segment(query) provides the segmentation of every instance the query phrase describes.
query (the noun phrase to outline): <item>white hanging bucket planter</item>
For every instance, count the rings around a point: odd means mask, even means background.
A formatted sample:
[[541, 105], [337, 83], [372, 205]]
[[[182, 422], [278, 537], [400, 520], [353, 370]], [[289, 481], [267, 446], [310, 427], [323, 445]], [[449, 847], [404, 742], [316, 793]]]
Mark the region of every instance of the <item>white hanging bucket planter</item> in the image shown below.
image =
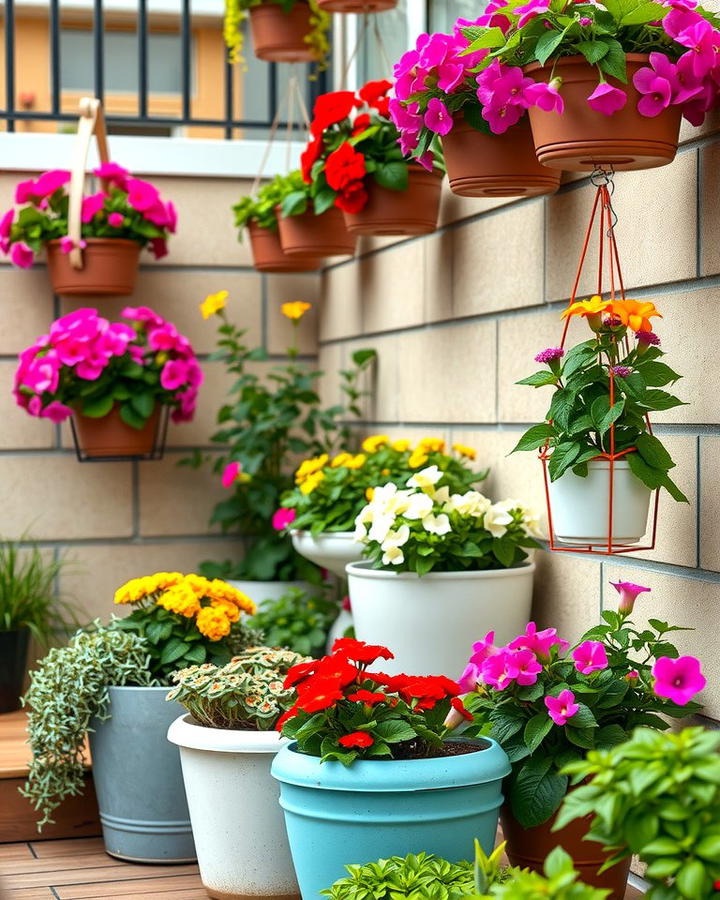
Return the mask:
[[601, 459], [588, 462], [588, 477], [581, 477], [569, 470], [554, 482], [548, 481], [552, 526], [556, 540], [563, 544], [601, 548], [609, 545], [630, 546], [638, 543], [647, 531], [648, 515], [652, 491], [633, 474], [626, 460], [614, 460], [612, 523], [609, 535], [610, 517], [610, 460]]
[[353, 532], [326, 532], [315, 535], [308, 531], [295, 530], [291, 534], [293, 546], [298, 553], [315, 564], [326, 569], [340, 578], [344, 578], [347, 565], [362, 560], [363, 545], [355, 540]]

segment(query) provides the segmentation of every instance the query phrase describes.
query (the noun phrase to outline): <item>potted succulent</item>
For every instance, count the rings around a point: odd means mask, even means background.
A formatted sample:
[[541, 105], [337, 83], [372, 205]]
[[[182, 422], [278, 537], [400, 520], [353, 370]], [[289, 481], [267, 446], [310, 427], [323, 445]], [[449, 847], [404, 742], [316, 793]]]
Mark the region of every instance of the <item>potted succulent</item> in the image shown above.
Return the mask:
[[0, 222], [0, 249], [18, 267], [29, 268], [44, 247], [54, 294], [83, 296], [128, 295], [133, 293], [141, 248], [148, 247], [156, 259], [167, 255], [167, 238], [176, 230], [177, 218], [173, 204], [163, 202], [157, 189], [148, 182], [134, 177], [125, 169], [115, 163], [104, 163], [92, 172], [101, 180], [101, 190], [82, 199], [81, 232], [82, 269], [76, 269], [70, 264], [69, 255], [74, 248], [73, 240], [68, 235], [69, 184], [72, 173], [64, 170], [52, 170], [16, 185], [15, 202], [21, 209], [9, 209]]
[[586, 883], [611, 890], [613, 898], [623, 899], [630, 859], [597, 874], [609, 857], [600, 844], [589, 843], [588, 821], [581, 819], [554, 831], [558, 809], [571, 785], [563, 767], [582, 758], [590, 749], [608, 749], [623, 742], [636, 726], [645, 725], [661, 730], [670, 727], [664, 717], [681, 718], [701, 708], [691, 698], [706, 685], [696, 658], [680, 656], [669, 639], [673, 631], [682, 630], [651, 617], [646, 628], [638, 630], [629, 617], [636, 596], [649, 588], [622, 582], [615, 585], [621, 595], [619, 611], [604, 610], [603, 623], [592, 628], [572, 647], [551, 628], [540, 630], [531, 621], [522, 633], [504, 646], [495, 646], [492, 632], [476, 644], [469, 663], [459, 681], [463, 692], [476, 692], [464, 701], [475, 717], [476, 727], [498, 740], [512, 761], [512, 772], [505, 785], [507, 803], [501, 815], [511, 864], [534, 868], [556, 844], [563, 846], [576, 860]]
[[[294, 551], [290, 537], [284, 532], [285, 524], [275, 516], [282, 495], [293, 485], [292, 468], [298, 454], [328, 452], [336, 443], [348, 441], [348, 429], [339, 424], [344, 411], [341, 407], [321, 408], [315, 385], [320, 374], [298, 361], [298, 329], [311, 304], [298, 301], [282, 304], [281, 311], [293, 324], [293, 344], [288, 349], [286, 363], [273, 366], [270, 377], [259, 375], [255, 363], [268, 359], [265, 349], [245, 346], [243, 331], [232, 324], [225, 311], [228, 291], [209, 295], [200, 307], [205, 318], [218, 317], [218, 349], [212, 358], [223, 363], [235, 379], [229, 400], [223, 403], [218, 414], [218, 430], [211, 439], [225, 449], [218, 457], [196, 452], [184, 462], [192, 467], [211, 464], [229, 495], [215, 507], [211, 521], [220, 524], [224, 531], [237, 533], [244, 538], [245, 552], [241, 562], [203, 563], [202, 570], [207, 576], [229, 578], [259, 605], [267, 599], [280, 597], [290, 587], [308, 589], [309, 583], [320, 584], [320, 571]], [[354, 366], [343, 375], [346, 394], [352, 407], [360, 393], [355, 385], [361, 371], [372, 363], [376, 352], [362, 349], [354, 354]]]
[[443, 472], [445, 481], [452, 493], [462, 493], [486, 478], [488, 470], [476, 471], [470, 469], [465, 460], [475, 460], [476, 450], [461, 444], [453, 444], [454, 455], [445, 454], [445, 441], [437, 438], [424, 438], [414, 448], [407, 439], [390, 440], [386, 435], [371, 435], [362, 442], [360, 453], [342, 452], [331, 458], [324, 456], [303, 460], [295, 474], [295, 488], [282, 497], [282, 506], [277, 515], [290, 527], [294, 546], [298, 552], [342, 578], [347, 565], [362, 559], [362, 546], [355, 540], [354, 523], [371, 496], [375, 485], [390, 481], [401, 487], [422, 465], [436, 465]]
[[437, 33], [420, 35], [414, 48], [404, 54], [394, 68], [394, 98], [390, 103], [390, 115], [400, 134], [400, 143], [404, 154], [420, 160], [440, 138], [451, 190], [462, 196], [531, 196], [554, 193], [558, 189], [561, 173], [543, 166], [537, 159], [525, 105], [511, 103], [512, 95], [508, 95], [508, 107], [502, 115], [492, 106], [485, 106], [484, 74], [476, 75], [477, 67], [490, 51], [484, 50], [467, 53], [470, 41], [466, 35], [467, 20], [459, 19], [451, 34]]
[[333, 204], [343, 211], [347, 228], [351, 234], [398, 235], [426, 234], [436, 230], [439, 210], [441, 181], [444, 170], [441, 154], [431, 148], [418, 162], [406, 162], [398, 145], [399, 133], [389, 117], [389, 92], [392, 82], [383, 80], [366, 83], [356, 94], [350, 91], [339, 91], [321, 95], [315, 103], [313, 119], [310, 126], [311, 139], [301, 158], [302, 176], [309, 185], [316, 204]]
[[170, 408], [173, 422], [185, 422], [193, 419], [198, 391], [203, 375], [190, 342], [169, 322], [147, 307], [127, 307], [122, 312], [123, 321], [111, 323], [92, 308], [82, 308], [61, 317], [52, 324], [49, 331], [20, 354], [14, 381], [14, 394], [17, 404], [32, 415], [60, 423], [72, 416], [80, 458], [144, 457], [149, 455], [164, 440], [162, 416]]
[[283, 197], [281, 204], [276, 210], [279, 236], [283, 253], [290, 257], [311, 258], [353, 255], [355, 251], [356, 238], [347, 231], [341, 210], [334, 205], [334, 196], [328, 192], [322, 197], [314, 197], [312, 186], [304, 182], [300, 169], [292, 172], [281, 182]]
[[323, 62], [329, 50], [328, 33], [330, 21], [329, 16], [321, 11], [318, 0], [225, 0], [224, 37], [232, 62], [242, 61], [243, 27], [245, 20], [249, 17], [253, 41], [254, 55], [263, 61], [288, 63], [311, 62]]
[[[505, 641], [526, 625], [530, 614], [535, 564], [528, 560], [528, 549], [537, 547], [537, 518], [516, 499], [494, 503], [475, 490], [452, 494], [443, 472], [435, 465], [416, 472], [402, 489], [391, 483], [375, 488], [371, 499], [356, 519], [356, 538], [364, 544], [366, 561], [348, 565], [347, 570], [356, 636], [362, 640], [377, 641], [384, 637], [394, 645], [395, 658], [388, 671], [440, 672], [452, 675], [468, 649], [468, 636], [495, 628]], [[444, 612], [438, 621], [438, 603]]]
[[697, 727], [664, 734], [641, 727], [625, 742], [608, 750], [591, 750], [585, 759], [569, 764], [566, 769], [577, 787], [567, 795], [558, 815], [557, 827], [562, 828], [579, 818], [593, 820], [588, 836], [606, 846], [609, 855], [608, 864], [637, 855], [647, 866], [643, 877], [652, 885], [645, 895], [651, 900], [710, 900], [717, 895], [720, 878], [720, 733]]
[[251, 621], [251, 625], [263, 634], [266, 642], [269, 646], [286, 648], [298, 654], [316, 657], [324, 654], [330, 628], [337, 619], [340, 610], [337, 601], [327, 597], [325, 591], [318, 589], [309, 591], [290, 587], [278, 599], [266, 600]]
[[181, 704], [188, 712], [169, 725], [168, 740], [180, 748], [182, 771], [203, 884], [211, 897], [299, 898], [282, 812], [278, 803], [279, 789], [270, 774], [270, 764], [285, 741], [274, 728], [279, 717], [292, 706], [296, 698], [295, 689], [282, 686], [285, 675], [292, 666], [309, 661], [296, 653], [267, 647], [251, 647], [220, 668], [211, 664], [188, 667], [172, 676], [176, 685], [167, 696], [168, 701]]
[[[563, 313], [564, 319], [584, 318], [594, 335], [566, 351], [562, 348], [546, 348], [534, 358], [547, 367], [517, 383], [535, 387], [552, 386], [553, 396], [545, 421], [527, 430], [512, 452], [542, 448], [546, 457], [552, 532], [562, 544], [595, 546], [633, 545], [646, 533], [651, 492], [663, 487], [677, 501], [688, 502], [668, 474], [675, 464], [659, 438], [652, 434], [647, 414], [682, 406], [682, 401], [661, 388], [681, 378], [661, 360], [660, 338], [652, 331], [651, 319], [660, 315], [652, 302], [617, 298], [609, 301], [597, 296], [571, 304]], [[609, 514], [612, 487], [612, 521]]]
[[31, 674], [31, 685], [24, 701], [30, 708], [28, 728], [33, 755], [24, 792], [40, 815], [39, 827], [52, 821], [52, 813], [64, 798], [82, 792], [84, 780], [84, 742], [89, 736], [93, 773], [106, 851], [117, 858], [136, 861], [175, 862], [196, 858], [177, 750], [166, 742], [167, 728], [182, 710], [165, 704], [170, 675], [179, 667], [211, 661], [224, 664], [244, 638], [241, 616], [256, 611], [250, 600], [227, 584], [193, 575], [162, 572], [132, 580], [117, 590], [114, 603], [133, 608], [129, 616], [78, 633], [67, 647], [52, 649]]
[[448, 740], [448, 730], [441, 724], [452, 706], [461, 714], [468, 715], [457, 697], [458, 684], [444, 677], [388, 676], [367, 668], [393, 658], [389, 649], [345, 638], [336, 642], [333, 653], [321, 660], [294, 666], [285, 678], [285, 686], [297, 688], [297, 702], [278, 722], [283, 734], [294, 742], [280, 750], [272, 765], [272, 774], [280, 783], [281, 801], [301, 895], [312, 898], [342, 875], [350, 853], [359, 862], [390, 856], [403, 856], [420, 848], [450, 859], [476, 836], [487, 853], [494, 847], [498, 810], [502, 800], [499, 785], [511, 766], [495, 741]]
[[54, 558], [46, 553], [33, 541], [27, 546], [28, 538], [24, 535], [20, 541], [0, 540], [0, 714], [19, 709], [26, 669], [29, 644], [31, 638], [42, 647], [48, 648], [56, 637], [66, 633], [76, 623], [74, 606], [56, 595], [56, 579], [66, 566], [66, 557]]
[[[524, 4], [495, 0], [484, 16], [464, 31], [471, 40], [470, 49], [491, 51], [479, 64], [483, 79], [484, 103], [498, 115], [507, 115], [516, 104], [528, 108], [538, 160], [549, 167], [570, 170], [591, 170], [601, 165], [621, 169], [646, 168], [670, 163], [676, 154], [681, 116], [698, 126], [716, 101], [718, 65], [714, 49], [720, 41], [717, 16], [694, 3], [675, 5], [645, 3], [640, 0], [573, 3], [569, 9], [565, 0], [532, 0]], [[507, 100], [511, 84], [513, 97]]]

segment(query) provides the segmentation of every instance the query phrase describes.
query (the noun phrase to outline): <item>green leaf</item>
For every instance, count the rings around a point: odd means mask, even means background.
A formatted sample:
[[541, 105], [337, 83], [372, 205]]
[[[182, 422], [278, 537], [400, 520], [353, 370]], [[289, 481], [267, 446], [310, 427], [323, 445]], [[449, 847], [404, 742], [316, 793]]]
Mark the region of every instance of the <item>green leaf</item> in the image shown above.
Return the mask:
[[624, 26], [649, 24], [648, 23], [661, 20], [666, 13], [666, 9], [661, 4], [653, 2], [645, 2], [633, 10], [623, 15], [620, 24]]
[[625, 404], [624, 398], [616, 399], [614, 405], [610, 406], [610, 399], [609, 395], [602, 395], [593, 402], [591, 409], [591, 417], [598, 432], [601, 436], [605, 434], [613, 423], [618, 419], [624, 410]]
[[133, 408], [130, 402], [126, 402], [121, 405], [120, 410], [120, 417], [125, 423], [138, 430], [142, 429], [145, 425], [147, 420], [138, 414]]
[[417, 735], [416, 731], [405, 721], [394, 719], [379, 723], [371, 730], [381, 738], [387, 743], [390, 744], [414, 739]]
[[556, 447], [553, 451], [548, 464], [548, 469], [552, 482], [560, 478], [578, 456], [582, 448], [581, 443], [571, 442], [563, 442]]
[[636, 366], [648, 386], [659, 387], [676, 382], [681, 377], [664, 363], [651, 360], [647, 362], [642, 362]]
[[281, 203], [281, 215], [286, 218], [292, 216], [300, 215], [306, 212], [308, 207], [308, 199], [306, 191], [294, 191], [286, 196]]
[[650, 466], [657, 469], [668, 470], [675, 466], [674, 462], [661, 442], [655, 436], [648, 433], [643, 433], [636, 439], [635, 444], [639, 453], [645, 462]]
[[146, 419], [150, 417], [155, 407], [155, 398], [151, 392], [133, 394], [129, 400], [133, 408], [142, 418]]
[[101, 418], [107, 416], [112, 409], [114, 402], [112, 393], [92, 400], [85, 401], [82, 406], [82, 414], [91, 418]]
[[609, 49], [608, 45], [599, 39], [594, 41], [582, 41], [575, 44], [575, 48], [582, 54], [591, 65], [595, 64], [606, 55]]
[[313, 199], [313, 207], [316, 215], [321, 215], [329, 209], [334, 206], [336, 196], [334, 191], [330, 190], [324, 190], [317, 193]]
[[657, 411], [663, 411], [687, 404], [676, 397], [664, 391], [655, 389], [646, 391], [638, 400], [639, 405], [647, 409]]
[[554, 393], [549, 411], [547, 415], [548, 420], [553, 420], [559, 428], [566, 429], [573, 411], [576, 399], [576, 395], [565, 388], [561, 388]]
[[700, 900], [708, 895], [704, 889], [706, 882], [705, 866], [698, 860], [691, 859], [683, 865], [676, 875], [676, 885], [683, 897], [690, 898], [690, 900]]
[[557, 378], [553, 372], [549, 371], [538, 371], [532, 375], [515, 383], [519, 385], [526, 385], [538, 387], [557, 383]]
[[388, 189], [396, 191], [403, 191], [407, 190], [408, 184], [408, 167], [406, 161], [379, 162], [374, 173], [374, 178], [379, 185]]
[[177, 638], [173, 637], [168, 642], [163, 649], [160, 659], [160, 665], [165, 666], [177, 660], [184, 655], [187, 649], [186, 642]]
[[505, 44], [505, 36], [502, 30], [498, 27], [490, 27], [481, 36], [472, 42], [464, 52], [464, 54], [469, 54], [477, 50], [486, 49], [495, 49], [501, 47]]
[[551, 425], [547, 423], [542, 423], [531, 427], [525, 432], [511, 452], [525, 451], [529, 451], [537, 449], [545, 444], [548, 439], [555, 433]]
[[561, 43], [567, 30], [567, 28], [560, 32], [548, 31], [541, 35], [536, 44], [535, 49], [535, 57], [540, 64], [544, 65], [549, 58]]
[[547, 714], [541, 712], [529, 719], [524, 730], [524, 741], [532, 753], [538, 748], [553, 726], [553, 721]]
[[520, 768], [510, 787], [510, 800], [513, 813], [523, 827], [528, 828], [537, 826], [548, 820], [558, 808], [567, 791], [568, 777], [559, 775], [554, 769], [552, 758], [536, 755], [527, 760]]
[[623, 83], [627, 83], [626, 58], [625, 52], [621, 44], [616, 40], [609, 38], [603, 38], [602, 41], [608, 45], [608, 51], [600, 60], [598, 64], [600, 68], [605, 74], [616, 78]]

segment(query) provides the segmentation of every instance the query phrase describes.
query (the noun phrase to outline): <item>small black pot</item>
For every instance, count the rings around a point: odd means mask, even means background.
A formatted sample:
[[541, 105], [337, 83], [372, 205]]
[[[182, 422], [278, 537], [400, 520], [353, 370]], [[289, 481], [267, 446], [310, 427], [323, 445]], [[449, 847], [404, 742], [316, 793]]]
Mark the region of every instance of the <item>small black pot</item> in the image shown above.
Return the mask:
[[0, 713], [12, 712], [20, 708], [20, 700], [26, 668], [30, 632], [27, 627], [12, 631], [0, 631]]

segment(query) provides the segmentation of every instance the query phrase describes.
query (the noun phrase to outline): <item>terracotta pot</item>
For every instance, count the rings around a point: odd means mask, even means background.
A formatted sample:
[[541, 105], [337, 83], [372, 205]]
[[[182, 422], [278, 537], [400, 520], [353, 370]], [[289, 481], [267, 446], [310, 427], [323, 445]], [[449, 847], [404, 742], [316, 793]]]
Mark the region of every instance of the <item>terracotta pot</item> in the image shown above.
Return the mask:
[[279, 237], [283, 252], [289, 256], [297, 258], [312, 258], [351, 255], [355, 253], [356, 237], [348, 232], [342, 213], [338, 208], [333, 207], [318, 216], [311, 210], [301, 215], [285, 217], [278, 214]]
[[364, 209], [357, 213], [344, 213], [345, 222], [349, 233], [361, 235], [414, 235], [427, 234], [436, 230], [440, 203], [442, 175], [436, 172], [430, 173], [418, 166], [410, 166], [409, 171], [409, 183], [406, 191], [390, 190], [379, 185], [372, 179], [368, 179], [367, 188], [369, 199]]
[[532, 196], [556, 193], [559, 186], [561, 172], [552, 170], [541, 164], [536, 157], [529, 120], [524, 116], [519, 123], [500, 135], [484, 134], [460, 119], [449, 133], [442, 138], [442, 145], [451, 191], [461, 196], [479, 197]]
[[51, 240], [46, 246], [47, 264], [54, 293], [59, 295], [82, 296], [122, 296], [133, 294], [139, 264], [140, 244], [131, 240], [115, 238], [88, 238], [86, 248], [82, 250], [83, 269], [73, 269], [68, 255], [62, 252], [59, 240]]
[[[636, 108], [640, 95], [632, 83], [635, 72], [648, 64], [648, 56], [643, 54], [627, 54], [628, 83], [624, 85], [612, 77], [607, 79], [609, 83], [626, 91], [628, 99], [625, 107], [609, 117], [594, 110], [587, 104], [587, 98], [597, 86], [597, 70], [581, 56], [565, 57], [556, 62], [554, 75], [562, 78], [562, 96], [565, 104], [564, 113], [547, 112], [535, 107], [528, 110], [538, 160], [545, 166], [572, 171], [589, 171], [599, 166], [611, 166], [618, 170], [644, 169], [665, 165], [673, 161], [676, 154], [682, 113], [679, 106], [670, 107], [654, 118], [642, 116]], [[541, 67], [537, 62], [524, 67], [525, 73], [538, 81], [550, 81], [551, 66]]]
[[351, 13], [358, 13], [362, 14], [373, 13], [394, 9], [397, 5], [398, 0], [318, 0], [318, 5], [321, 10], [328, 12]]
[[306, 0], [298, 0], [289, 13], [285, 13], [279, 3], [265, 2], [249, 10], [254, 53], [259, 59], [271, 62], [311, 62], [317, 59], [316, 53], [305, 39], [311, 31], [311, 10]]
[[507, 841], [506, 853], [512, 865], [528, 868], [541, 873], [545, 857], [558, 845], [562, 846], [571, 856], [582, 880], [589, 885], [611, 891], [608, 900], [624, 900], [630, 865], [629, 858], [599, 875], [598, 870], [608, 857], [600, 843], [582, 840], [590, 828], [591, 817], [576, 820], [556, 833], [552, 829], [556, 816], [539, 826], [528, 829], [523, 828], [506, 805], [501, 811], [501, 823], [504, 837]]
[[250, 240], [255, 269], [261, 272], [278, 273], [289, 273], [313, 271], [319, 269], [322, 264], [322, 260], [318, 258], [303, 258], [287, 256], [283, 251], [277, 231], [260, 227], [252, 221], [248, 226]]
[[90, 418], [75, 412], [74, 419], [78, 444], [83, 458], [99, 459], [119, 457], [136, 457], [149, 456], [154, 448], [159, 424], [161, 408], [158, 404], [143, 428], [138, 430], [128, 425], [120, 418], [119, 406], [115, 405], [107, 416], [100, 418]]

